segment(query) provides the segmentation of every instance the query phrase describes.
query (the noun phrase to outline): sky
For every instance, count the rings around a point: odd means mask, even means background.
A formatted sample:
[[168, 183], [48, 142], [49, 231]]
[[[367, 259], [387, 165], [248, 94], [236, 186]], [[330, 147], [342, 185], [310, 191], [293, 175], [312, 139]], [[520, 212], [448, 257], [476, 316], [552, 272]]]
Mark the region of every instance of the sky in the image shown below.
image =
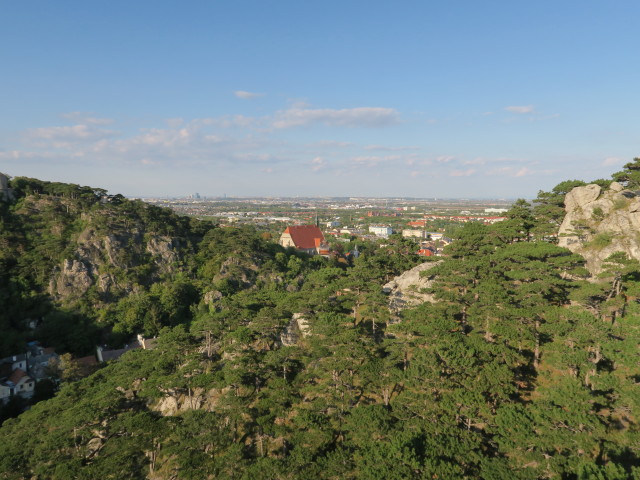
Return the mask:
[[0, 0], [0, 173], [101, 187], [128, 196], [182, 196], [197, 193], [207, 196], [353, 196], [443, 198], [531, 198], [565, 180], [608, 178], [640, 154], [640, 37], [637, 33], [640, 1], [509, 0], [392, 1], [328, 0], [139, 1]]

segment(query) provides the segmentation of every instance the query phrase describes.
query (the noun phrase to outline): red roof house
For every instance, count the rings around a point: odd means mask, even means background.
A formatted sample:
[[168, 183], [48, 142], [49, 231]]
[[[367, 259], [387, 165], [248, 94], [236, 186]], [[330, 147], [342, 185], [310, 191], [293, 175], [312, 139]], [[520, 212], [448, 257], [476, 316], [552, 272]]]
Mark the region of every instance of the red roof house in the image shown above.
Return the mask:
[[18, 367], [11, 375], [7, 380], [13, 384], [14, 394], [19, 395], [26, 398], [30, 398], [33, 394], [35, 387], [35, 382], [26, 372], [19, 368]]
[[311, 225], [303, 225], [301, 226], [293, 226], [287, 227], [280, 237], [279, 244], [284, 247], [294, 247], [301, 251], [314, 255], [328, 250], [325, 244], [325, 240], [321, 231], [317, 226]]

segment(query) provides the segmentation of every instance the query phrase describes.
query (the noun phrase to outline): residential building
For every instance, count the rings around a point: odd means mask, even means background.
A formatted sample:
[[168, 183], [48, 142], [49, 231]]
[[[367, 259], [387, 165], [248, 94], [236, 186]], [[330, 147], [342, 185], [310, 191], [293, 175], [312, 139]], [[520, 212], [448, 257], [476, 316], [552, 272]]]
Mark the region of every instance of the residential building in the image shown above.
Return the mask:
[[4, 369], [10, 369], [11, 372], [17, 369], [20, 369], [27, 372], [27, 354], [20, 354], [7, 357], [0, 359], [0, 367], [4, 372]]
[[389, 236], [393, 233], [393, 231], [391, 227], [382, 225], [373, 225], [369, 226], [369, 232], [379, 237], [387, 238]]
[[428, 233], [423, 230], [415, 229], [403, 229], [402, 232], [402, 236], [405, 238], [417, 238], [424, 239], [428, 238]]
[[13, 386], [13, 394], [18, 395], [24, 398], [32, 398], [35, 388], [35, 381], [22, 369], [18, 368], [11, 375], [5, 383], [9, 386]]
[[329, 249], [326, 244], [325, 239], [321, 231], [317, 226], [311, 225], [302, 225], [298, 226], [291, 226], [287, 227], [280, 237], [279, 244], [284, 247], [293, 247], [303, 252], [313, 255], [329, 255]]

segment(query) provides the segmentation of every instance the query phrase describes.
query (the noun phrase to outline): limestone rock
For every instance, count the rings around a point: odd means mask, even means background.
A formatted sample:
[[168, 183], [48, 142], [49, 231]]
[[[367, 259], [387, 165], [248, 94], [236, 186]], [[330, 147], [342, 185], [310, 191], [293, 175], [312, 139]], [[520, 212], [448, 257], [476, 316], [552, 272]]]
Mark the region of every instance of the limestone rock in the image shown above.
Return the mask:
[[8, 177], [4, 174], [0, 172], [0, 201], [10, 201], [14, 199], [13, 191], [9, 188], [8, 183]]
[[112, 274], [106, 273], [98, 276], [97, 282], [98, 286], [101, 292], [106, 293], [110, 292], [112, 289], [117, 288], [117, 284], [116, 280]]
[[624, 189], [618, 182], [613, 182], [610, 188], [604, 191], [597, 185], [588, 185], [575, 188], [565, 196], [565, 217], [559, 229], [558, 245], [584, 256], [589, 273], [595, 276], [602, 272], [604, 259], [616, 252], [624, 252], [631, 258], [640, 259], [640, 238], [637, 234], [640, 229], [640, 201], [635, 192]]
[[217, 301], [218, 301], [223, 298], [223, 293], [217, 290], [213, 290], [205, 293], [203, 297], [203, 301], [208, 305], [212, 305]]
[[93, 283], [90, 268], [83, 262], [75, 260], [64, 260], [60, 273], [51, 280], [49, 287], [50, 294], [55, 296], [69, 298], [76, 298], [82, 296], [90, 288]]
[[158, 412], [163, 416], [174, 416], [186, 411], [202, 409], [208, 411], [214, 411], [222, 397], [231, 390], [231, 387], [225, 387], [221, 389], [212, 388], [208, 392], [201, 388], [195, 388], [188, 392], [180, 391], [166, 391], [164, 396], [158, 401], [150, 406], [151, 409]]
[[163, 273], [172, 273], [174, 269], [173, 264], [178, 260], [178, 256], [175, 250], [174, 240], [169, 237], [161, 236], [152, 236], [148, 241], [146, 247], [146, 251], [154, 257], [155, 262]]
[[601, 192], [601, 186], [594, 184], [584, 186], [576, 187], [565, 196], [565, 204], [567, 211], [572, 211], [578, 208], [586, 206], [597, 199]]
[[609, 189], [615, 192], [620, 192], [624, 190], [624, 187], [619, 183], [614, 181], [610, 184]]
[[402, 274], [383, 286], [383, 290], [389, 297], [389, 306], [392, 312], [397, 313], [406, 308], [426, 302], [434, 302], [433, 296], [422, 291], [422, 290], [431, 286], [434, 279], [420, 274], [429, 270], [442, 262], [425, 262]]
[[302, 313], [295, 313], [287, 326], [280, 335], [280, 341], [285, 346], [290, 346], [295, 345], [299, 342], [301, 338], [307, 337], [311, 334], [308, 320], [304, 317]]
[[[75, 251], [71, 259], [66, 260], [54, 271], [50, 284], [50, 292], [62, 301], [71, 300], [84, 293], [92, 284], [96, 284], [101, 294], [116, 295], [133, 292], [136, 285], [117, 275], [118, 270], [127, 270], [141, 263], [147, 263], [152, 260], [154, 268], [151, 275], [170, 274], [177, 268], [179, 241], [165, 236], [145, 235], [135, 228], [128, 231], [119, 230], [106, 235], [94, 226], [89, 225], [77, 237]], [[87, 215], [82, 219], [89, 223], [93, 220]]]

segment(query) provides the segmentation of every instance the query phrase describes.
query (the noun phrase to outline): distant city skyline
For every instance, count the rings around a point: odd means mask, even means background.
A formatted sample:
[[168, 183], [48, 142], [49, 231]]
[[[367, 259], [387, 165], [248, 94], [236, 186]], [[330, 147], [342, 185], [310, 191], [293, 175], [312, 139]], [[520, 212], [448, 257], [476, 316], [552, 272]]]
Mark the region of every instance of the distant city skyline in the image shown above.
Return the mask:
[[493, 2], [362, 2], [283, 2], [125, 1], [97, 2], [35, 0], [0, 3], [0, 173], [107, 188], [113, 194], [141, 197], [175, 197], [198, 193], [204, 197], [299, 197], [531, 198], [565, 180], [608, 178], [640, 153], [638, 43], [636, 27], [640, 4], [632, 1]]

